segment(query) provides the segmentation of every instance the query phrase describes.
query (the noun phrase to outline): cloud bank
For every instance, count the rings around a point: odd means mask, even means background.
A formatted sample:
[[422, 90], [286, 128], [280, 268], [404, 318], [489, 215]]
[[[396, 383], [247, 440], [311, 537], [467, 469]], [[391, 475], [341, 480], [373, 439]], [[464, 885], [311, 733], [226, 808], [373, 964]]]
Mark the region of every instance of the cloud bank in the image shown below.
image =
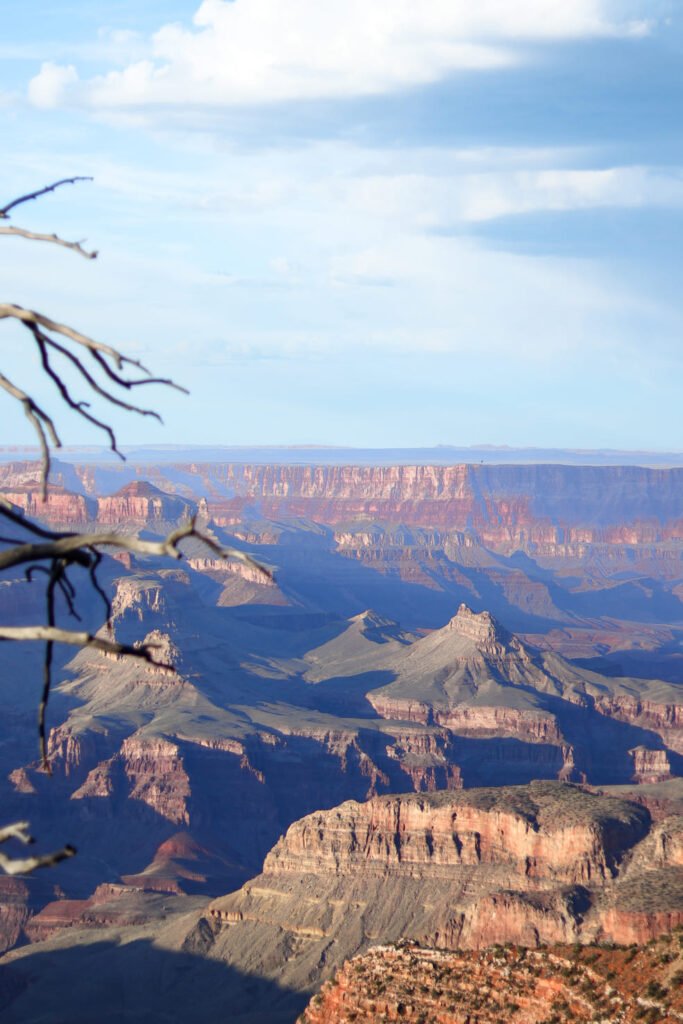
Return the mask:
[[[70, 100], [101, 109], [131, 108], [153, 105], [247, 106], [288, 101], [377, 95], [432, 83], [457, 72], [482, 71], [513, 66], [523, 61], [525, 45], [591, 38], [645, 35], [651, 23], [638, 15], [647, 5], [603, 0], [427, 0], [347, 0], [342, 4], [303, 0], [204, 0], [194, 15], [192, 28], [179, 24], [166, 24], [152, 37], [146, 58], [82, 81], [72, 68], [46, 63], [30, 83], [29, 98], [36, 106], [51, 108]], [[634, 17], [623, 16], [630, 7]]]

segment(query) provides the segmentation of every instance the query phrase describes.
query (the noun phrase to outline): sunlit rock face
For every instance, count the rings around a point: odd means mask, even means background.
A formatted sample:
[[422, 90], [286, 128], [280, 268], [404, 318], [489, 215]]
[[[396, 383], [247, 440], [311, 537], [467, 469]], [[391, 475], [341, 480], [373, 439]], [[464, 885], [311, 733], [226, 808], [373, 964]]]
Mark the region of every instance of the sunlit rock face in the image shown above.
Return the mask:
[[478, 953], [437, 951], [406, 944], [398, 948], [380, 945], [346, 963], [312, 1000], [300, 1018], [298, 1024], [379, 1024], [386, 1021], [434, 1021], [440, 1024], [459, 1024], [475, 1020], [480, 1024], [495, 1024], [511, 1018], [521, 1024], [539, 1024], [545, 1020], [584, 1022], [615, 1019], [624, 1024], [635, 1024], [650, 1015], [654, 1020], [678, 1020], [683, 1002], [679, 985], [671, 982], [680, 972], [682, 959], [677, 936], [668, 935], [642, 949], [576, 948], [562, 945], [532, 952], [524, 948], [493, 948]]
[[670, 818], [654, 827], [648, 811], [640, 805], [560, 783], [538, 782], [527, 786], [374, 798], [364, 803], [349, 802], [295, 822], [266, 858], [262, 874], [238, 891], [210, 903], [203, 926], [212, 954], [237, 966], [256, 965], [268, 976], [285, 948], [291, 950], [281, 969], [283, 982], [301, 987], [329, 976], [344, 959], [378, 942], [409, 940], [446, 950], [481, 949], [496, 943], [513, 943], [532, 948], [551, 943], [644, 942], [683, 923], [683, 869], [681, 865], [682, 818]]
[[174, 522], [184, 517], [188, 518], [196, 512], [196, 505], [183, 498], [165, 493], [149, 482], [140, 480], [127, 485], [113, 495], [97, 499], [97, 522], [107, 525], [115, 525], [123, 523], [152, 525], [156, 522]]
[[[303, 517], [331, 524], [362, 520], [463, 531], [489, 546], [562, 553], [568, 557], [579, 557], [587, 545], [646, 545], [682, 538], [683, 530], [680, 502], [683, 485], [683, 470], [620, 466], [502, 465], [405, 466], [261, 465], [218, 463], [171, 464], [102, 470], [95, 466], [57, 466], [53, 477], [58, 487], [99, 498], [97, 516], [104, 522], [175, 517], [185, 503], [199, 502], [206, 517], [257, 502], [265, 518]], [[0, 466], [0, 487], [4, 492], [39, 489], [36, 463], [7, 463]], [[117, 477], [124, 485], [112, 494], [111, 484]]]
[[37, 479], [22, 486], [16, 487], [2, 488], [2, 497], [27, 516], [56, 525], [81, 526], [97, 518], [97, 502], [81, 494], [71, 492], [59, 486], [50, 485], [45, 498], [43, 495], [42, 486]]

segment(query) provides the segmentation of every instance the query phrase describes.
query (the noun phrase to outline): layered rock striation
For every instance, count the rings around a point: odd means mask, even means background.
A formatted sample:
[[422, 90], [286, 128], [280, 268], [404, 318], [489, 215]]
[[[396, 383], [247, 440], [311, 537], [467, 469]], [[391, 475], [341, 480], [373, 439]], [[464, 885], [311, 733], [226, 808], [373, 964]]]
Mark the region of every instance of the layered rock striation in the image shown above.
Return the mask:
[[[680, 822], [669, 820], [666, 842], [653, 833], [649, 813], [638, 804], [595, 795], [577, 787], [559, 783], [533, 783], [529, 786], [378, 798], [359, 804], [350, 802], [295, 822], [265, 860], [263, 873], [239, 891], [210, 903], [202, 931], [212, 953], [243, 969], [248, 965], [268, 975], [280, 958], [283, 982], [299, 988], [329, 976], [334, 967], [374, 942], [410, 940], [441, 949], [483, 948], [494, 943], [511, 942], [534, 948], [547, 943], [645, 942], [683, 923], [683, 870], [679, 865]], [[650, 845], [658, 850], [656, 861], [647, 853]]]
[[[478, 536], [487, 546], [525, 549], [563, 547], [569, 557], [591, 544], [626, 545], [655, 544], [683, 538], [681, 507], [683, 470], [624, 466], [498, 465], [406, 466], [262, 465], [238, 463], [197, 463], [186, 465], [141, 466], [117, 473], [92, 467], [65, 467], [60, 477], [71, 487], [80, 479], [83, 494], [102, 495], [115, 477], [130, 477], [115, 495], [101, 500], [101, 521], [163, 517], [163, 503], [173, 491], [195, 501], [208, 494], [207, 510], [220, 516], [223, 503], [230, 502], [233, 514], [256, 502], [266, 519], [301, 518], [332, 524], [372, 520], [409, 526], [447, 528]], [[0, 466], [0, 486], [5, 491], [37, 485], [38, 475], [35, 463], [8, 463]]]

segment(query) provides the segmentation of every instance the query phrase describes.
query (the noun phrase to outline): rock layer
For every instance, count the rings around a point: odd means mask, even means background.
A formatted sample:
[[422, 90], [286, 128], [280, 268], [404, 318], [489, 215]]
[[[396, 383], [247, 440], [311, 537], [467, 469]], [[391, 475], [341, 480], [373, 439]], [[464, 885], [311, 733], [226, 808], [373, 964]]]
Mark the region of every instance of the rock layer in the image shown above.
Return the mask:
[[[373, 943], [409, 939], [444, 949], [482, 948], [493, 943], [512, 942], [531, 947], [555, 942], [644, 941], [683, 923], [683, 870], [679, 865], [680, 823], [670, 820], [666, 839], [652, 840], [650, 815], [636, 804], [603, 797], [561, 783], [533, 783], [529, 786], [373, 799], [364, 804], [350, 803], [297, 821], [266, 858], [263, 873], [237, 892], [211, 903], [202, 932], [213, 957], [269, 975], [279, 961], [282, 982], [300, 988], [325, 977], [344, 959]], [[659, 855], [656, 864], [646, 850], [654, 841]]]

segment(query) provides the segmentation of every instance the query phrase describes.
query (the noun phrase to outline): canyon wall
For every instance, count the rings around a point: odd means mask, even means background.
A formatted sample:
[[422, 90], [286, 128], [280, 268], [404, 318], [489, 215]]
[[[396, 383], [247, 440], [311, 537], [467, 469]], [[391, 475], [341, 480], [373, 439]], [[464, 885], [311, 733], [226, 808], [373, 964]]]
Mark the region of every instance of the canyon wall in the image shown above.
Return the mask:
[[[218, 521], [235, 522], [247, 505], [256, 506], [263, 517], [271, 519], [301, 517], [328, 524], [365, 520], [466, 531], [492, 546], [559, 546], [578, 557], [587, 544], [649, 545], [683, 539], [683, 468], [655, 469], [642, 467], [522, 465], [388, 466], [265, 465], [196, 463], [187, 465], [134, 466], [118, 472], [93, 466], [65, 468], [59, 490], [66, 495], [78, 480], [81, 496], [90, 495], [90, 503], [80, 502], [68, 514], [93, 514], [92, 500], [99, 499], [97, 517], [103, 522], [159, 517], [158, 490], [176, 494], [176, 504], [163, 512], [182, 512], [182, 496], [191, 502], [206, 496], [208, 513]], [[51, 519], [65, 513], [56, 506], [43, 508], [38, 499], [37, 473], [27, 463], [0, 464], [0, 490]], [[118, 477], [124, 485], [111, 497], [105, 497]]]
[[[213, 901], [196, 931], [212, 955], [243, 969], [248, 965], [266, 976], [278, 961], [282, 983], [301, 988], [328, 977], [341, 961], [377, 942], [408, 940], [443, 949], [479, 949], [495, 943], [511, 942], [534, 948], [548, 943], [645, 942], [683, 923], [683, 880], [679, 841], [669, 839], [682, 825], [669, 822], [666, 841], [650, 839], [651, 819], [647, 811], [633, 803], [608, 799], [562, 783], [533, 783], [529, 786], [378, 798], [359, 804], [351, 802], [294, 823], [265, 860], [263, 872], [237, 892]], [[657, 862], [651, 864], [647, 843], [659, 850]]]

